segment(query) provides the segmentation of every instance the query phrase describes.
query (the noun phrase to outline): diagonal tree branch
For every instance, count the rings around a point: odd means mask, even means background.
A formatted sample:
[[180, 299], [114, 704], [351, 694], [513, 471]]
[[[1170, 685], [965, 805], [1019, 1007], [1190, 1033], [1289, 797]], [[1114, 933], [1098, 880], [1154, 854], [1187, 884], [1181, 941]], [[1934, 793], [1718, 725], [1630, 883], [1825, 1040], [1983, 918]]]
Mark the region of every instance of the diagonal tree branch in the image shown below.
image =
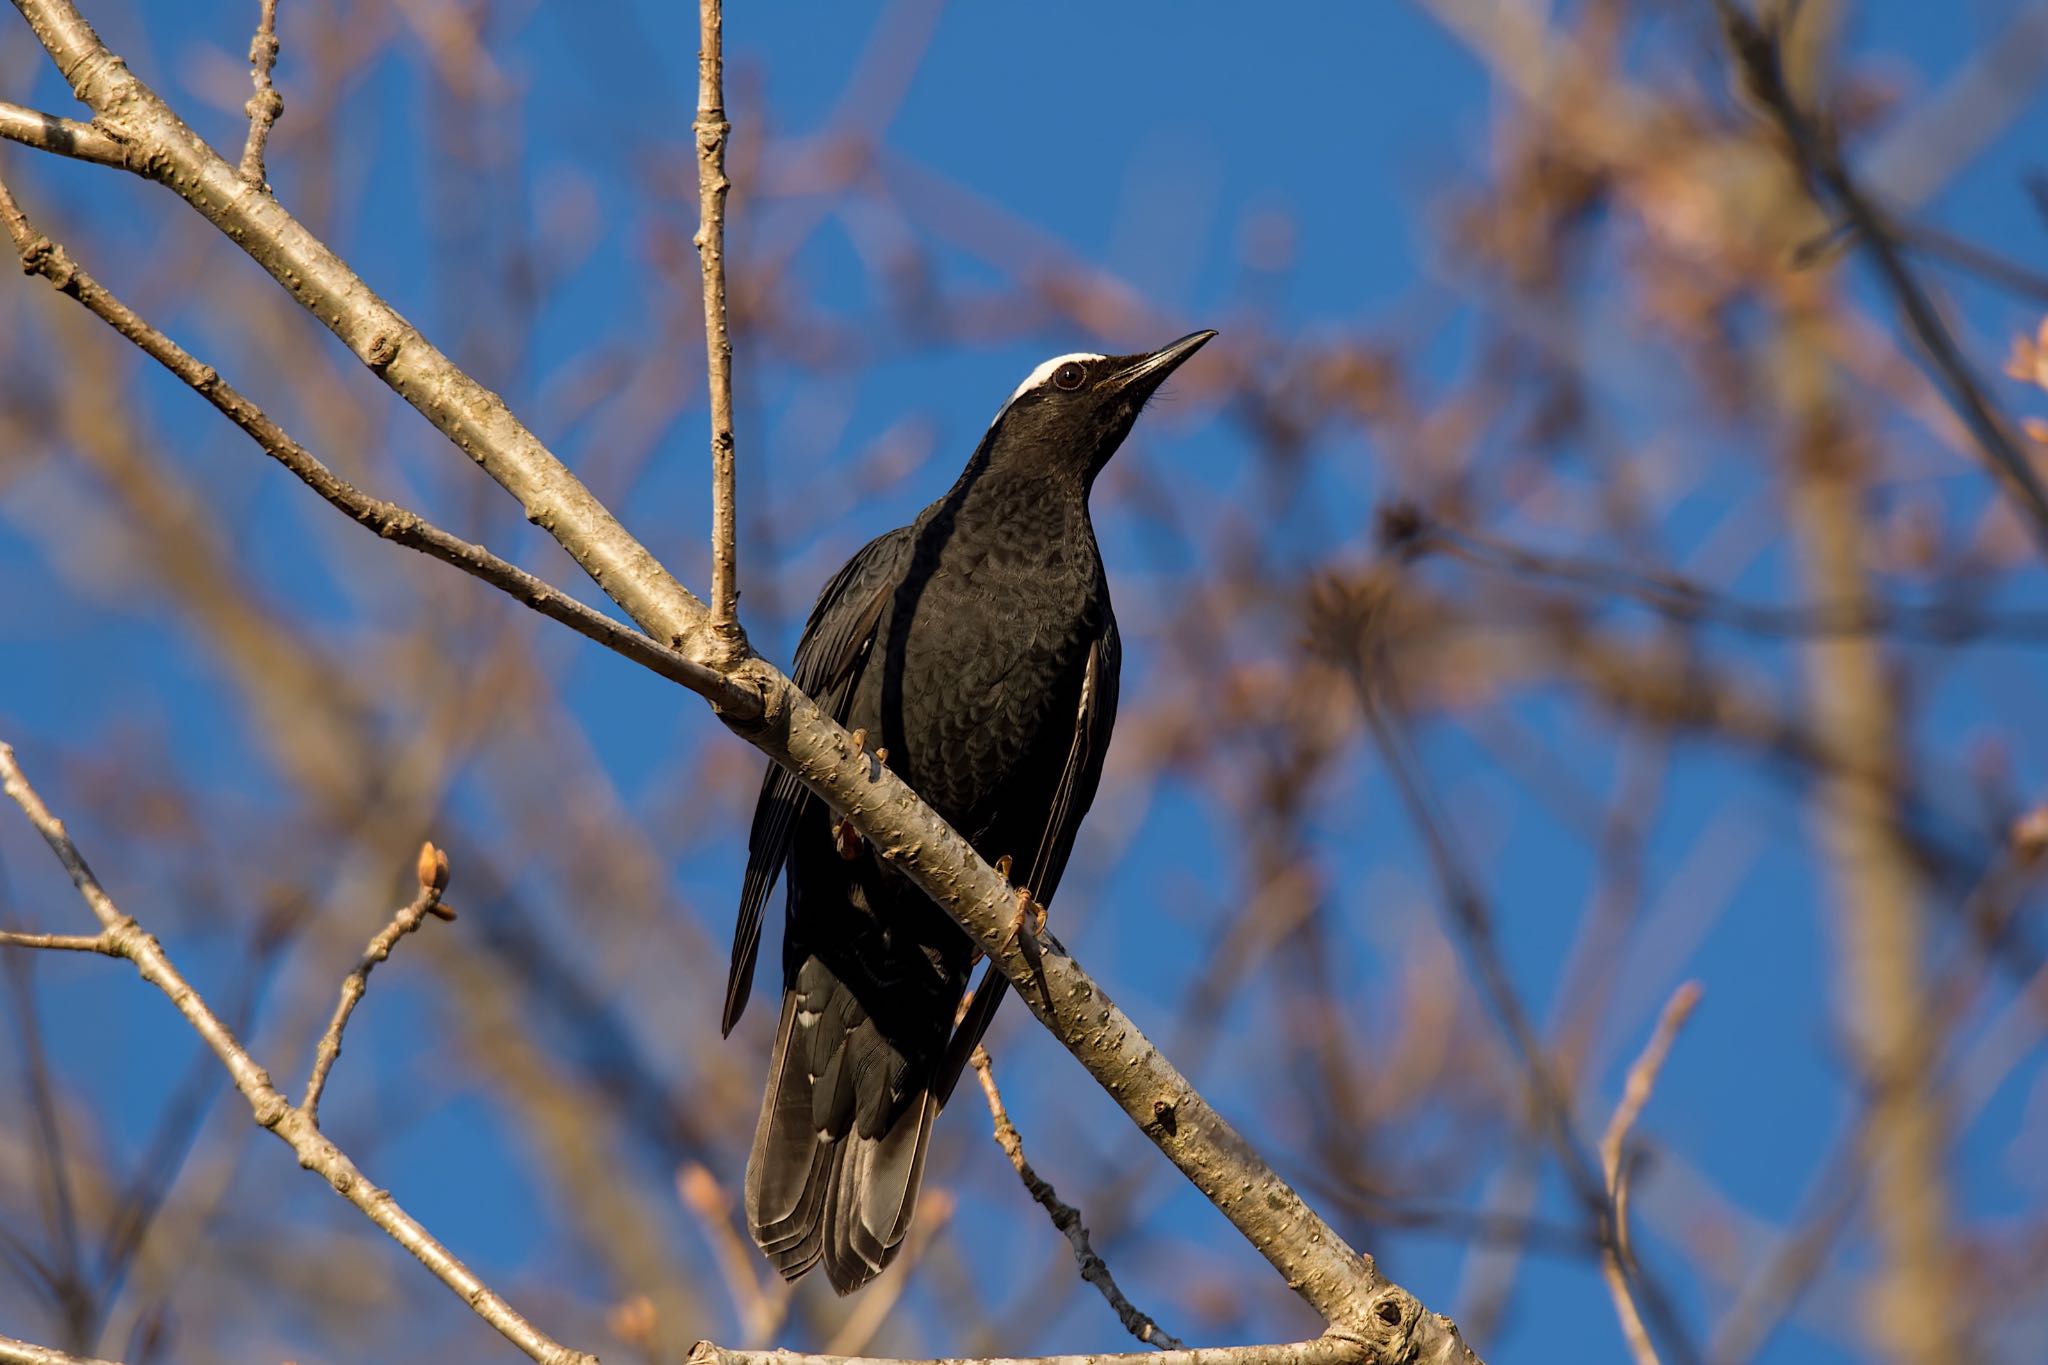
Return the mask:
[[[235, 1035], [175, 967], [156, 939], [117, 907], [94, 876], [67, 833], [21, 772], [11, 747], [0, 742], [0, 789], [20, 807], [59, 859], [103, 930], [108, 955], [129, 959], [143, 979], [161, 990], [222, 1062], [258, 1123], [292, 1148], [301, 1165], [322, 1175], [331, 1186], [460, 1296], [483, 1319], [541, 1365], [595, 1365], [596, 1358], [564, 1346], [544, 1334], [486, 1285], [385, 1191], [368, 1180], [345, 1153], [323, 1134], [309, 1110], [291, 1105]], [[19, 1356], [28, 1361], [63, 1361], [66, 1356]]]
[[1828, 197], [1867, 249], [1887, 290], [1892, 294], [1948, 402], [1974, 438], [1986, 463], [2019, 505], [2036, 540], [2048, 552], [2048, 489], [1988, 396], [1927, 291], [1906, 263], [1900, 235], [1883, 209], [1865, 194], [1848, 168], [1833, 128], [1803, 110], [1785, 71], [1779, 28], [1786, 20], [1758, 21], [1733, 0], [1711, 0], [1744, 84], [1780, 128], [1804, 183], [1819, 197]]
[[1142, 1353], [1108, 1353], [1024, 1358], [941, 1359], [914, 1361], [887, 1361], [859, 1357], [805, 1354], [783, 1351], [748, 1351], [727, 1349], [708, 1342], [699, 1342], [689, 1357], [689, 1365], [1366, 1365], [1370, 1361], [1391, 1359], [1371, 1354], [1357, 1343], [1341, 1337], [1327, 1336], [1307, 1341], [1285, 1344], [1172, 1350]]
[[250, 185], [110, 50], [69, 0], [13, 0], [78, 97], [97, 113], [96, 124], [124, 147], [128, 167], [169, 187], [252, 257], [380, 378], [520, 501], [530, 520], [550, 531], [595, 581], [653, 635], [703, 663], [719, 654], [704, 604], [672, 576], [511, 412], [502, 399], [454, 364], [267, 191]]
[[398, 505], [373, 497], [337, 475], [296, 441], [209, 365], [195, 358], [124, 304], [71, 258], [65, 248], [37, 230], [0, 180], [0, 214], [27, 273], [37, 274], [77, 301], [198, 393], [250, 436], [268, 454], [351, 519], [384, 538], [455, 566], [589, 639], [661, 675], [699, 691], [719, 685], [717, 674], [568, 596], [559, 589], [473, 543], [462, 540]]

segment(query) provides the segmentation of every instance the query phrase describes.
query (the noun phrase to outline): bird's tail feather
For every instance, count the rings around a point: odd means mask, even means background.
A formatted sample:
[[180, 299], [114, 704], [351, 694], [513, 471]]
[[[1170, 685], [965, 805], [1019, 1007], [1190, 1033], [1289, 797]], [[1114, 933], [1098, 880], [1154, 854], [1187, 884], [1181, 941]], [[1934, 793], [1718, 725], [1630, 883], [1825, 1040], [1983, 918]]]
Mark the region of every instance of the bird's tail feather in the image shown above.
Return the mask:
[[835, 1137], [819, 1130], [814, 1114], [813, 1087], [803, 1046], [792, 1046], [798, 996], [786, 993], [768, 1073], [769, 1079], [747, 1169], [745, 1201], [751, 1232], [764, 1254], [785, 1278], [793, 1280], [821, 1261], [836, 1292], [847, 1294], [868, 1282], [895, 1258], [912, 1221], [933, 1121], [940, 1107], [927, 1086], [910, 1096], [886, 1131], [875, 1137], [862, 1137], [854, 1124]]

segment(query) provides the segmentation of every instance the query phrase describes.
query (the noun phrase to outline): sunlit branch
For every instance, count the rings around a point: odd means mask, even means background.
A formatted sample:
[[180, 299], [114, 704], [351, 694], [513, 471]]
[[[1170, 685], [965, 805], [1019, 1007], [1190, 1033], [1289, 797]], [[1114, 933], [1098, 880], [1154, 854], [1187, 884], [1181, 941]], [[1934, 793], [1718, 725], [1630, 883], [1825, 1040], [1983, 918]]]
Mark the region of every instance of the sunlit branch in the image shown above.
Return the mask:
[[543, 1333], [477, 1277], [384, 1190], [371, 1183], [344, 1152], [322, 1133], [310, 1112], [290, 1104], [235, 1035], [175, 967], [156, 939], [115, 905], [76, 849], [62, 823], [52, 814], [20, 770], [11, 747], [0, 742], [0, 789], [19, 806], [62, 864], [109, 941], [108, 955], [129, 959], [144, 980], [160, 989], [221, 1061], [259, 1124], [291, 1147], [302, 1166], [317, 1173], [384, 1232], [409, 1251], [480, 1316], [541, 1365], [595, 1365], [595, 1358], [563, 1346]]

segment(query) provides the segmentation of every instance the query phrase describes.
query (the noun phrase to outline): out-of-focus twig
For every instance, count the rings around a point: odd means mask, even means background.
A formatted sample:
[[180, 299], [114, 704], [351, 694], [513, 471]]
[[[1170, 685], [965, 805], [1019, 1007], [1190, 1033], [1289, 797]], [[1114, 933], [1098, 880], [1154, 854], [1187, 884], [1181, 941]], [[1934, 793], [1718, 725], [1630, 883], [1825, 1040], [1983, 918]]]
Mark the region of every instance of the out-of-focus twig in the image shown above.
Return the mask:
[[278, 0], [261, 0], [259, 24], [252, 38], [248, 54], [251, 65], [254, 91], [245, 108], [250, 125], [239, 169], [242, 179], [252, 186], [262, 188], [266, 182], [265, 155], [268, 141], [276, 121], [283, 113], [283, 100], [273, 84], [272, 76], [279, 49], [276, 26]]
[[1806, 183], [1829, 198], [1869, 252], [1950, 403], [1978, 445], [1982, 455], [2019, 504], [2037, 541], [2048, 552], [2048, 490], [1986, 393], [1925, 288], [1906, 263], [1900, 237], [1886, 213], [1862, 191], [1844, 160], [1834, 128], [1801, 108], [1785, 70], [1780, 33], [1775, 25], [1758, 21], [1733, 0], [1712, 0], [1746, 89], [1778, 125]]
[[[1892, 682], [1877, 641], [1864, 637], [1814, 639], [1805, 648], [1806, 695], [1814, 726], [1832, 748], [1864, 755], [1863, 767], [1827, 774], [1814, 793], [1819, 848], [1829, 874], [1837, 971], [1854, 1065], [1871, 1100], [1869, 1151], [1873, 1223], [1882, 1254], [1870, 1340], [1882, 1341], [1895, 1360], [1925, 1364], [1974, 1357], [1962, 1337], [1971, 1325], [1944, 1309], [1955, 1297], [1944, 1164], [1946, 1114], [1932, 1073], [1941, 1044], [1928, 1000], [1922, 874], [1896, 832], [1896, 794], [1906, 764]], [[1826, 322], [1821, 280], [1806, 278], [1790, 289], [1780, 325], [1775, 369], [1792, 434], [1790, 507], [1807, 591], [1825, 600], [1850, 604], [1869, 593], [1862, 466], [1870, 455], [1837, 387], [1821, 338]]]
[[1868, 599], [1786, 607], [1737, 601], [1680, 574], [1639, 569], [1578, 556], [1537, 551], [1481, 532], [1453, 527], [1433, 519], [1408, 503], [1384, 509], [1381, 522], [1401, 529], [1399, 547], [1418, 554], [1441, 552], [1473, 566], [1624, 597], [1679, 622], [1709, 621], [1756, 634], [1797, 637], [1819, 637], [1891, 634], [1946, 643], [1989, 637], [2028, 641], [2048, 640], [2048, 612], [1980, 610], [1967, 603], [1905, 605]]
[[1623, 1092], [1599, 1144], [1611, 1212], [1611, 1226], [1602, 1266], [1626, 1340], [1638, 1365], [1659, 1365], [1659, 1358], [1636, 1305], [1630, 1285], [1634, 1259], [1627, 1228], [1627, 1174], [1623, 1158], [1624, 1145], [1633, 1126], [1650, 1097], [1660, 1071], [1677, 1034], [1698, 1003], [1701, 993], [1698, 983], [1688, 982], [1677, 990], [1666, 1005], [1651, 1038], [1628, 1073]]
[[991, 1114], [995, 1137], [1030, 1195], [1044, 1208], [1055, 1226], [1070, 1243], [1082, 1278], [1095, 1287], [1116, 1314], [1125, 1329], [1139, 1341], [1168, 1350], [1182, 1350], [1185, 1344], [1163, 1329], [1150, 1315], [1137, 1308], [1121, 1290], [1105, 1262], [1093, 1249], [1089, 1233], [1078, 1210], [1061, 1200], [1052, 1186], [1039, 1175], [1026, 1158], [1020, 1134], [1008, 1114], [992, 1072], [992, 1063], [985, 1048], [977, 1046], [971, 1058]]
[[732, 1200], [709, 1169], [699, 1163], [689, 1162], [677, 1170], [676, 1185], [679, 1199], [695, 1216], [704, 1229], [735, 1305], [743, 1335], [749, 1343], [765, 1345], [787, 1310], [792, 1285], [776, 1276], [764, 1289], [755, 1251], [744, 1243], [732, 1221]]
[[[1332, 633], [1314, 640], [1349, 676], [1368, 727], [1411, 820], [1422, 835], [1452, 918], [1478, 977], [1480, 990], [1524, 1073], [1536, 1121], [1544, 1131], [1581, 1206], [1590, 1218], [1605, 1219], [1609, 1203], [1603, 1185], [1574, 1128], [1570, 1105], [1551, 1058], [1513, 982], [1495, 936], [1491, 912], [1454, 843], [1450, 827], [1406, 742], [1391, 698], [1381, 695], [1393, 676], [1383, 657], [1386, 643], [1381, 621], [1388, 601], [1384, 595], [1371, 600], [1347, 637]], [[1688, 1363], [1699, 1358], [1662, 1289], [1646, 1276], [1640, 1282], [1644, 1301], [1675, 1354]]]
[[917, 1269], [950, 1223], [956, 1205], [951, 1193], [940, 1188], [921, 1193], [914, 1224], [892, 1274], [856, 1301], [853, 1308], [824, 1345], [825, 1354], [855, 1356], [866, 1350], [886, 1323], [915, 1279]]
[[310, 1112], [290, 1104], [235, 1035], [174, 966], [156, 939], [114, 905], [59, 822], [22, 774], [11, 747], [0, 742], [0, 789], [19, 806], [59, 859], [108, 938], [112, 955], [128, 959], [143, 979], [161, 990], [222, 1062], [258, 1123], [292, 1148], [302, 1166], [319, 1174], [341, 1195], [426, 1266], [482, 1318], [541, 1365], [596, 1365], [594, 1357], [564, 1346], [543, 1333], [473, 1273], [385, 1191], [369, 1181], [346, 1154], [321, 1131]]

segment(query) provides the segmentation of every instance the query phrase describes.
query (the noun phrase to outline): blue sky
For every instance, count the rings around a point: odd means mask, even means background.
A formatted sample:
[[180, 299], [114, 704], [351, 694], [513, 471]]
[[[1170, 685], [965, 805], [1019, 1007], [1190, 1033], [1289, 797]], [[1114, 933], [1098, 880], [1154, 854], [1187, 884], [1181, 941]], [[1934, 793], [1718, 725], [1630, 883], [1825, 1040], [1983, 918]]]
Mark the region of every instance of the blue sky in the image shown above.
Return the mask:
[[[879, 23], [869, 6], [736, 5], [726, 24], [736, 162], [765, 176], [809, 174], [800, 161], [757, 162], [759, 131], [824, 136], [885, 106], [884, 165], [913, 231], [943, 213], [1017, 270], [1019, 253], [1089, 262], [1121, 280], [1167, 330], [1123, 339], [1134, 350], [1206, 324], [1224, 328], [1220, 348], [1376, 329], [1415, 345], [1422, 380], [1447, 387], [1470, 357], [1464, 281], [1448, 271], [1443, 198], [1485, 174], [1493, 122], [1513, 114], [1466, 49], [1411, 4], [931, 4], [909, 0], [882, 11], [887, 42], [930, 44], [904, 87], [845, 91]], [[486, 376], [579, 469], [604, 460], [601, 420], [551, 420], [541, 395], [597, 347], [661, 345], [665, 296], [645, 281], [650, 262], [693, 227], [693, 184], [675, 154], [694, 102], [694, 14], [645, 0], [606, 8], [531, 4], [506, 21], [491, 54], [523, 95], [480, 153], [519, 159], [517, 200], [477, 207], [534, 223], [551, 277], [530, 347], [508, 357], [492, 350], [490, 304], [420, 251], [442, 184], [420, 57], [376, 63], [339, 103], [340, 184], [304, 184], [282, 134], [271, 177], [287, 206], [332, 196], [331, 241], [399, 308]], [[1652, 836], [1643, 933], [1603, 1036], [1605, 1075], [1583, 1120], [1590, 1134], [1670, 987], [1696, 977], [1708, 992], [1644, 1124], [1672, 1155], [1672, 1180], [1709, 1178], [1735, 1205], [1781, 1223], [1794, 1213], [1851, 1105], [1818, 965], [1828, 933], [1800, 790], [1746, 762], [1684, 746]], [[1068, 326], [988, 341], [904, 338], [886, 320], [864, 256], [902, 226], [839, 215], [806, 236], [774, 288], [804, 324], [875, 343], [873, 363], [771, 364], [740, 341], [742, 496], [747, 509], [797, 507], [795, 533], [742, 543], [744, 576], [766, 552], [788, 564], [787, 583], [754, 587], [748, 624], [764, 653], [787, 659], [803, 593], [850, 549], [940, 492], [1005, 393], [1041, 357], [1086, 345]], [[0, 577], [25, 589], [0, 595], [2, 737], [103, 755], [147, 723], [189, 779], [257, 806], [270, 779], [249, 723], [179, 627], [54, 575], [23, 496], [0, 490]], [[1419, 746], [1495, 901], [1503, 946], [1538, 1019], [1550, 1015], [1567, 940], [1596, 870], [1570, 823], [1454, 727], [1424, 729]], [[1124, 859], [1082, 862], [1095, 884], [1064, 893], [1084, 926], [1068, 940], [1139, 1022], [1163, 1035], [1206, 941], [1160, 931], [1160, 886], [1229, 881], [1240, 864], [1202, 793], [1168, 788], [1144, 814]], [[481, 1098], [423, 1115], [385, 1148], [399, 1195], [485, 1271], [531, 1275], [552, 1265], [519, 1143]], [[1376, 763], [1335, 784], [1318, 838], [1368, 871], [1336, 898], [1354, 931], [1333, 970], [1366, 1017], [1437, 903], [1424, 854]], [[264, 569], [266, 595], [352, 639], [367, 610], [303, 545], [328, 515], [280, 477], [247, 477], [238, 438], [187, 396], [151, 378], [140, 389], [196, 478], [220, 471], [235, 500], [238, 553]], [[2036, 650], [1989, 646], [1907, 652], [1931, 699], [1914, 740], [1957, 828], [1969, 829], [1968, 752], [2000, 743], [2023, 791], [2048, 779], [2048, 744], [2014, 724], [2043, 681]], [[45, 1025], [110, 1113], [139, 1113], [188, 1052], [161, 1010], [99, 962], [48, 966]], [[166, 326], [230, 359], [261, 347], [156, 276], [155, 263], [191, 268], [174, 200], [97, 167], [37, 165], [21, 177], [48, 205], [135, 253], [99, 273], [158, 299]], [[562, 680], [602, 765], [627, 798], [660, 796], [678, 763], [737, 750], [699, 705], [609, 659], [576, 657]], [[237, 73], [249, 5], [109, 6], [101, 29], [223, 149], [240, 140], [236, 118], [201, 98]], [[2048, 239], [2022, 184], [2048, 134], [2048, 109], [2030, 93], [1994, 138], [1940, 180], [1923, 217], [2023, 261], [2041, 260]], [[2017, 7], [1878, 0], [1852, 7], [1847, 46], [1896, 83], [1906, 110], [1953, 81]], [[1953, 1166], [1959, 1209], [1986, 1218], [2040, 1201], [2042, 1068], [2035, 1046], [1960, 1137]], [[1583, 1261], [1537, 1257], [1523, 1270], [1490, 1361], [1623, 1360], [1600, 1280]], [[1366, 536], [1372, 504], [1404, 481], [1362, 434], [1318, 435], [1296, 499], [1274, 513], [1269, 553], [1319, 555]], [[1169, 400], [1124, 455], [1200, 509], [1224, 508], [1253, 489], [1248, 438], [1227, 412]], [[695, 585], [705, 581], [701, 399], [661, 431], [619, 511]], [[374, 439], [387, 442], [422, 499], [581, 590], [503, 501], [469, 500], [474, 473], [371, 385]], [[1179, 663], [1133, 617], [1171, 590], [1170, 563], [1113, 481], [1099, 519], [1129, 643], [1125, 692], [1166, 686]], [[1283, 1167], [1305, 1142], [1284, 1092], [1303, 1078], [1258, 1067], [1269, 1011], [1253, 1002], [1231, 1016], [1215, 1059], [1216, 1099]], [[1127, 1167], [1147, 1154], [1051, 1044], [1010, 1019], [1011, 1102], [1020, 1119], [1076, 1126]], [[1266, 1275], [1192, 1193], [1155, 1179], [1141, 1209], [1191, 1257], [1192, 1269], [1146, 1260], [1129, 1275], [1134, 1298], [1173, 1302], [1180, 1274]], [[1670, 508], [1662, 543], [1681, 562], [1768, 471], [1735, 432], [1674, 437], [1727, 465]], [[1616, 782], [1612, 732], [1558, 694], [1518, 699], [1515, 718], [1596, 791]], [[738, 876], [737, 809], [726, 831], [675, 856], [672, 889], [717, 943]], [[1429, 1305], [1452, 1308], [1474, 1270], [1463, 1244], [1395, 1233], [1368, 1247]], [[1948, 277], [1961, 333], [1988, 374], [2039, 308]], [[929, 435], [929, 461], [856, 497], [816, 493], [913, 410]], [[1010, 1353], [1118, 1348], [1115, 1322], [1085, 1296]], [[0, 56], [8, 97], [67, 111], [68, 95], [15, 26]], [[751, 219], [743, 184], [732, 232], [742, 267], [806, 221], [801, 199]], [[1612, 407], [1624, 427], [1659, 420], [1653, 376], [1618, 338]], [[411, 995], [376, 995], [351, 1059], [410, 1046]], [[0, 838], [29, 917], [69, 914], [17, 829]], [[1711, 38], [1704, 5], [1660, 7], [1651, 70]], [[1792, 651], [1712, 634], [1717, 647], [1793, 697], [1798, 676]], [[1760, 1358], [1775, 1365], [1855, 1359], [1835, 1338], [1793, 1323]], [[1725, 1303], [1649, 1233], [1698, 1338]], [[1313, 1326], [1262, 1298], [1217, 1330], [1246, 1340]], [[997, 270], [958, 241], [935, 252], [948, 287], [991, 287]], [[1783, 552], [1759, 556], [1734, 587], [1763, 600], [1797, 591]], [[1928, 476], [1958, 520], [1982, 502], [1981, 477], [1951, 461]], [[1037, 1214], [998, 1187], [962, 1216], [996, 1232]], [[1248, 269], [1281, 218], [1291, 225], [1284, 271]], [[1865, 146], [1880, 182], [1912, 172], [1881, 134]], [[467, 811], [491, 810], [490, 774], [467, 774], [454, 800]], [[235, 970], [216, 943], [179, 943], [223, 983]], [[286, 131], [299, 73], [287, 0]], [[981, 220], [929, 184], [939, 181], [1000, 211]], [[654, 1008], [629, 981], [619, 1002], [630, 1027]], [[716, 1001], [684, 1006], [690, 1028], [716, 1029]], [[260, 375], [272, 403], [292, 407], [290, 376]], [[1487, 1186], [1414, 1192], [1471, 1207]], [[2009, 594], [2013, 606], [2044, 602], [2034, 573]], [[1691, 75], [1716, 82], [1719, 56], [1700, 49]], [[208, 271], [250, 269], [219, 246]], [[1542, 1207], [1566, 1208], [1549, 1176]]]

